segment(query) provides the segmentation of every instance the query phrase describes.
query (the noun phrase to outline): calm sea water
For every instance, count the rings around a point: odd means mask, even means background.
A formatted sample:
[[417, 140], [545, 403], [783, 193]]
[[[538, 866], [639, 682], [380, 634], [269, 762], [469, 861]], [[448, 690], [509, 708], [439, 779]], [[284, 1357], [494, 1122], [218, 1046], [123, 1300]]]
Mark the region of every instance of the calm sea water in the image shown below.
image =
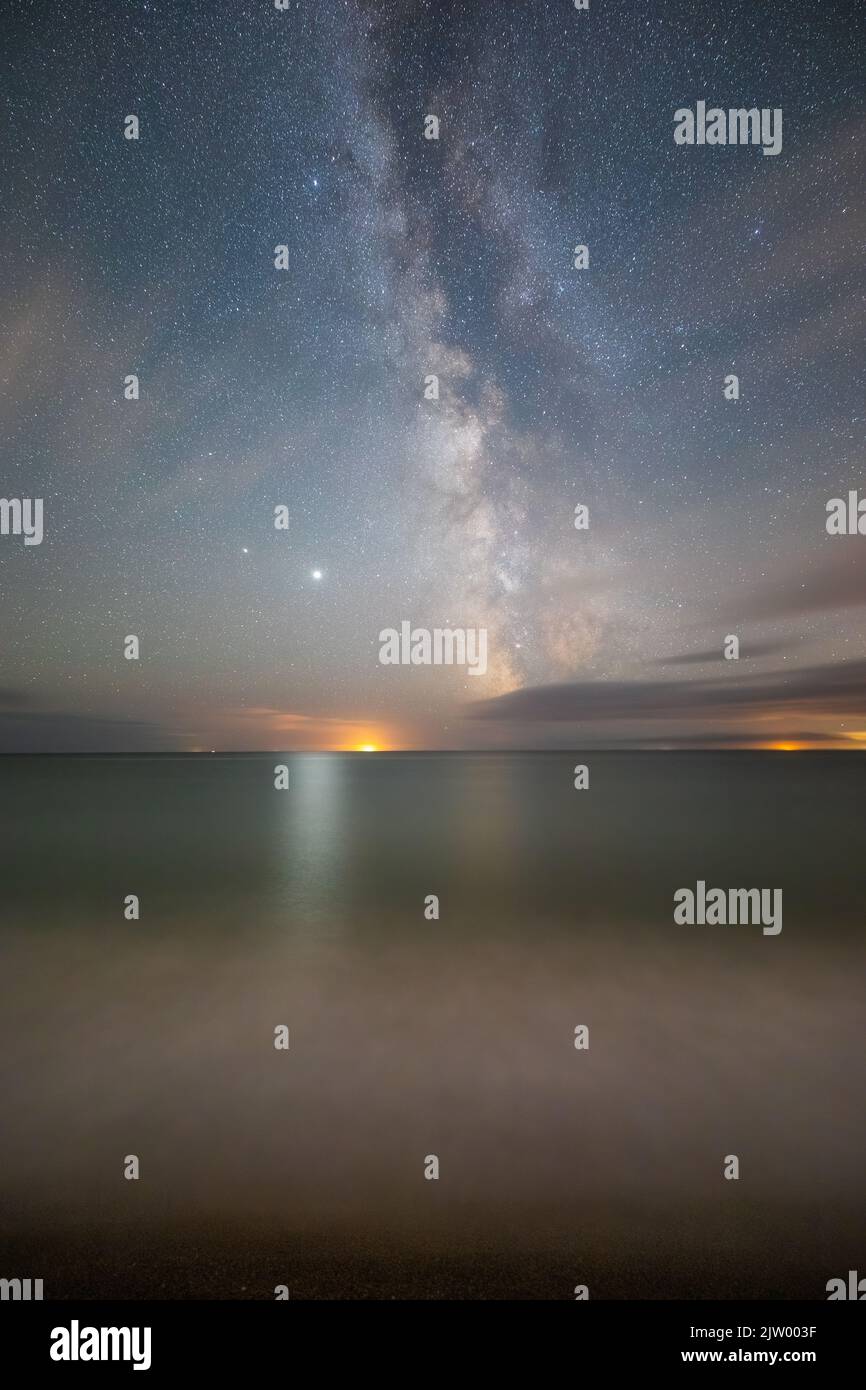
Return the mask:
[[[43, 1277], [47, 1296], [272, 1297], [277, 1282], [297, 1297], [564, 1297], [586, 1282], [592, 1297], [823, 1297], [826, 1280], [866, 1266], [864, 991], [866, 956], [866, 762], [857, 755], [712, 754], [305, 755], [4, 759], [0, 765], [3, 862], [0, 1075], [5, 1100], [0, 1152], [4, 1275]], [[783, 888], [783, 932], [770, 938], [757, 926], [675, 926], [672, 894], [701, 878], [710, 886]], [[572, 767], [589, 762], [591, 789], [574, 791]], [[273, 766], [290, 766], [290, 790], [274, 790]], [[141, 920], [124, 920], [124, 897], [140, 896]], [[139, 1157], [140, 1181], [124, 1181], [124, 1158]], [[740, 1180], [723, 1179], [726, 1155], [739, 1156]], [[290, 1027], [290, 1051], [272, 1046], [278, 1024]], [[425, 920], [427, 895], [439, 895], [440, 920]], [[439, 1181], [424, 1180], [426, 1156], [439, 1157]], [[578, 1024], [589, 1026], [588, 1052], [572, 1045]]]

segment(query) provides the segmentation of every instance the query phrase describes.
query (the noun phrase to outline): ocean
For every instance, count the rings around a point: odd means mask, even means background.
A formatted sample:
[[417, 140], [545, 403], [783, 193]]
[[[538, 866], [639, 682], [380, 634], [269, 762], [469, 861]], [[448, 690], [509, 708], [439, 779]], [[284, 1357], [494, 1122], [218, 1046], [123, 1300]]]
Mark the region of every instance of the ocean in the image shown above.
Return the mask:
[[[2, 1275], [43, 1279], [46, 1298], [267, 1298], [411, 1298], [647, 1298], [825, 1298], [826, 1281], [866, 1267], [864, 984], [866, 977], [866, 822], [861, 754], [710, 753], [303, 754], [4, 758], [0, 764], [3, 971], [0, 980]], [[771, 936], [757, 923], [682, 925], [674, 921], [674, 893], [702, 882], [709, 887], [782, 889], [782, 930]], [[575, 765], [589, 766], [589, 788], [574, 789]], [[276, 765], [289, 768], [289, 788], [275, 789]]]

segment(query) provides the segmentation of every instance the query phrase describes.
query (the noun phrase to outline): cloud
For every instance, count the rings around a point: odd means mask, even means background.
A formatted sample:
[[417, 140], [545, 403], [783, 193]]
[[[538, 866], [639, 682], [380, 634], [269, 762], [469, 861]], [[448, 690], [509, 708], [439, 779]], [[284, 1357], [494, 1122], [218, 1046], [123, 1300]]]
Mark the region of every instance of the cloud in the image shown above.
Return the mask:
[[0, 754], [138, 753], [170, 751], [176, 746], [176, 739], [157, 724], [144, 721], [118, 720], [96, 716], [78, 715], [63, 711], [39, 711], [28, 709], [22, 712], [3, 711], [0, 715]]
[[[687, 652], [658, 658], [653, 664], [663, 666], [702, 665], [720, 661], [723, 657], [721, 645], [711, 649], [695, 652]], [[740, 660], [760, 658], [793, 648], [798, 644], [792, 640], [781, 640], [759, 643], [741, 643]]]
[[2, 688], [0, 691], [0, 711], [13, 710], [28, 706], [32, 704], [32, 697], [25, 692], [16, 689]]
[[862, 546], [846, 544], [846, 538], [839, 538], [833, 541], [835, 550], [811, 569], [789, 567], [775, 579], [754, 586], [726, 605], [725, 615], [732, 620], [756, 621], [795, 616], [801, 614], [866, 605], [866, 555]]
[[849, 746], [851, 750], [863, 748], [863, 740], [852, 735], [814, 731], [785, 731], [783, 736], [775, 732], [750, 733], [746, 731], [722, 731], [704, 729], [685, 733], [648, 734], [638, 737], [619, 738], [604, 736], [604, 750], [622, 749], [678, 750], [759, 748], [765, 751], [768, 744], [784, 740], [784, 744], [827, 747]]
[[735, 662], [725, 663], [725, 674], [711, 679], [687, 681], [595, 681], [564, 683], [518, 690], [469, 706], [469, 718], [497, 721], [600, 723], [624, 720], [653, 720], [688, 717], [775, 716], [807, 712], [813, 715], [866, 715], [866, 660], [771, 673], [748, 681], [738, 680]]

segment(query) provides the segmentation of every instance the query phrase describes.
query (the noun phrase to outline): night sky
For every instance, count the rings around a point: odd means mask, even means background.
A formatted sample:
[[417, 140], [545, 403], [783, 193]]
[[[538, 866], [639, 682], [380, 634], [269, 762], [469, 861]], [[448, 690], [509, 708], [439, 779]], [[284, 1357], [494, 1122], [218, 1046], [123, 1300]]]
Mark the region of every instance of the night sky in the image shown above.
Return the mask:
[[[41, 3], [8, 3], [0, 105], [1, 496], [45, 499], [43, 544], [0, 535], [0, 750], [23, 751], [644, 746], [856, 745], [866, 738], [866, 536], [828, 536], [826, 502], [866, 486], [863, 464], [866, 198], [866, 28], [859, 4], [592, 0], [587, 14], [563, 0], [294, 0], [283, 13], [270, 0]], [[419, 627], [487, 627], [489, 669], [381, 666], [378, 633], [406, 620]], [[783, 149], [675, 145], [674, 111], [696, 106], [783, 108]], [[722, 659], [727, 634], [740, 636], [740, 661]], [[140, 637], [141, 659], [124, 660], [125, 635]], [[140, 400], [124, 400], [124, 378], [139, 375]], [[439, 116], [439, 141], [424, 139], [425, 115]], [[741, 399], [724, 399], [727, 374], [739, 375]], [[425, 376], [439, 376], [440, 400], [424, 399]], [[574, 529], [575, 505], [589, 507], [589, 530]], [[140, 140], [123, 138], [128, 114], [139, 116]], [[573, 268], [577, 244], [589, 246], [589, 268]], [[288, 246], [288, 270], [274, 268], [275, 246]], [[274, 529], [276, 506], [288, 506], [289, 529]]]

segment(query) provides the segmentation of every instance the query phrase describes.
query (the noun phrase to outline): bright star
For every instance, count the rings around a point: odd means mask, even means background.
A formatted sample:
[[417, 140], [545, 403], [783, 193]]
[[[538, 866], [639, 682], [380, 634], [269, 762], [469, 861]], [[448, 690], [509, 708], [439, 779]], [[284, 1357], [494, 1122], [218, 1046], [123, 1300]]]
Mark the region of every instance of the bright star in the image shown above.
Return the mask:
[[312, 571], [312, 578], [317, 581], [322, 579], [323, 575], [321, 570], [316, 569]]

